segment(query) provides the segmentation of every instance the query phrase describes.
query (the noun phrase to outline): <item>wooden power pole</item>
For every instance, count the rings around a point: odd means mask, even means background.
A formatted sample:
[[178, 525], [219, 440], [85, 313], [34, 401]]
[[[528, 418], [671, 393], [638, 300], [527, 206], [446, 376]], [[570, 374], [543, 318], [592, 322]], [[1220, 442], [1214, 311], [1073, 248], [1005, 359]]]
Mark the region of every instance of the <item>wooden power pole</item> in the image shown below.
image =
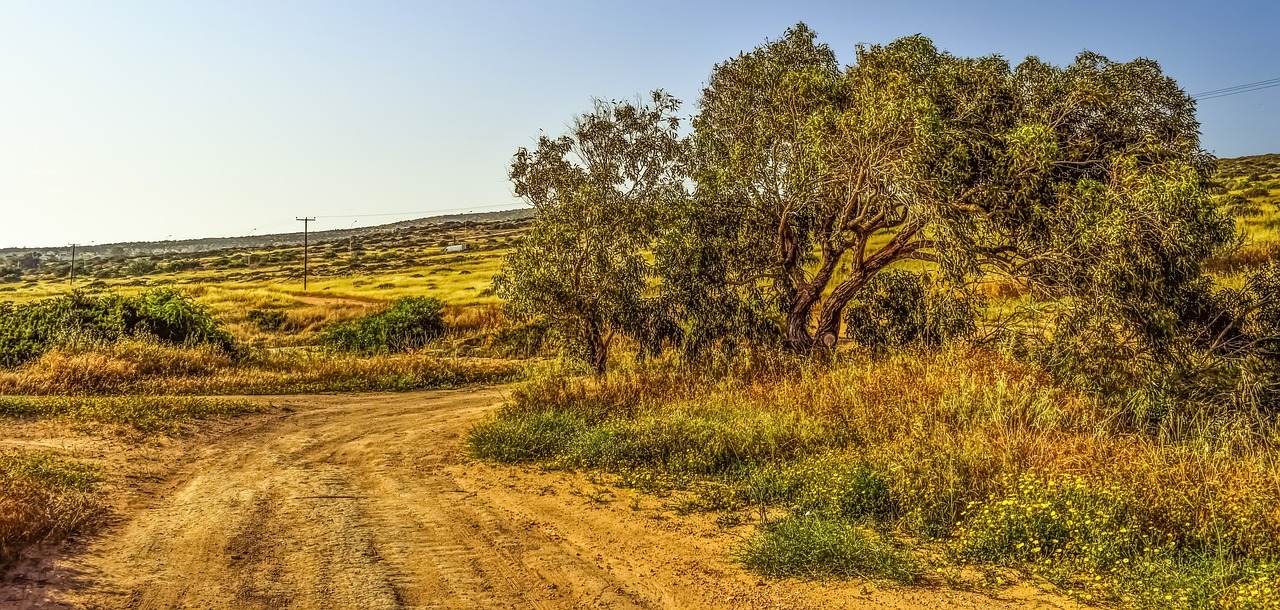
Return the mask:
[[308, 236], [309, 222], [315, 221], [316, 217], [297, 217], [296, 220], [304, 222], [304, 246], [303, 269], [303, 285], [304, 293], [307, 289], [308, 259]]
[[77, 244], [71, 242], [71, 258], [69, 283], [74, 288], [75, 272], [75, 266], [76, 248]]

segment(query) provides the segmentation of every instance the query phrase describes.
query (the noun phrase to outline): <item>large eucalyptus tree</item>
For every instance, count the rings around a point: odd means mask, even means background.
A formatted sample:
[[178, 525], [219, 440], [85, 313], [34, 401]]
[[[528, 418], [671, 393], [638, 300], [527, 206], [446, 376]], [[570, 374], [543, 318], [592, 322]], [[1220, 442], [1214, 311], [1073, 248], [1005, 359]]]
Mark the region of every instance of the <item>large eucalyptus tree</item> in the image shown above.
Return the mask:
[[1160, 307], [1198, 279], [1200, 260], [1230, 239], [1230, 225], [1217, 214], [1203, 187], [1211, 159], [1200, 149], [1193, 101], [1150, 60], [1116, 63], [1086, 51], [1069, 67], [1054, 67], [1031, 57], [1015, 68], [999, 57], [961, 58], [940, 51], [922, 35], [879, 46], [859, 46], [855, 64], [841, 68], [832, 51], [801, 23], [777, 39], [714, 67], [694, 119], [692, 176], [698, 189], [658, 251], [665, 287], [678, 295], [690, 319], [725, 310], [726, 297], [771, 307], [790, 348], [796, 352], [835, 345], [845, 306], [875, 274], [905, 259], [929, 260], [955, 279], [993, 270], [1018, 276], [1044, 292], [1109, 304], [1141, 326], [1162, 318]]

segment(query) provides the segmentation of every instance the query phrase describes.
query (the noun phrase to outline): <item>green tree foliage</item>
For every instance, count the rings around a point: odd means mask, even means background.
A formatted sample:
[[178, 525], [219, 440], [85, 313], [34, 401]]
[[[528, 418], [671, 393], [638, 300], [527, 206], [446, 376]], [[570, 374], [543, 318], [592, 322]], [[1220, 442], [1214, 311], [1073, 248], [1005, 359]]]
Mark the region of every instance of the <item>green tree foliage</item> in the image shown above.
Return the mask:
[[934, 261], [955, 280], [993, 270], [1022, 278], [1048, 295], [1107, 295], [1137, 303], [1161, 302], [1197, 277], [1199, 260], [1230, 239], [1230, 223], [1216, 214], [1204, 190], [1210, 158], [1199, 148], [1193, 102], [1149, 59], [1119, 64], [1087, 51], [1068, 67], [1053, 67], [1032, 57], [1015, 68], [999, 57], [959, 58], [938, 50], [928, 39], [915, 35], [884, 46], [860, 46], [856, 64], [840, 69], [831, 51], [802, 23], [778, 39], [716, 66], [703, 93], [695, 127], [692, 172], [698, 188], [659, 255], [674, 277], [663, 279], [684, 297], [690, 319], [717, 315], [730, 302], [767, 305], [795, 352], [834, 344], [845, 307], [877, 273], [906, 258]]
[[685, 144], [678, 138], [674, 101], [657, 93], [652, 105], [602, 103], [575, 122], [569, 134], [518, 153], [511, 171], [518, 193], [539, 208], [538, 222], [497, 282], [516, 317], [545, 317], [572, 331], [597, 371], [603, 370], [611, 337], [629, 333], [651, 350], [676, 337], [690, 354], [714, 345], [781, 343], [797, 353], [833, 347], [845, 323], [856, 337], [871, 344], [934, 340], [929, 330], [907, 328], [912, 320], [890, 312], [917, 297], [884, 292], [909, 288], [899, 275], [877, 282], [880, 275], [912, 259], [933, 265], [944, 292], [982, 278], [1002, 277], [1030, 289], [1029, 299], [1051, 304], [1049, 316], [1026, 328], [1043, 363], [1064, 377], [1121, 388], [1147, 387], [1152, 395], [1220, 401], [1271, 383], [1264, 311], [1270, 285], [1262, 274], [1243, 291], [1220, 290], [1204, 272], [1204, 261], [1237, 243], [1233, 222], [1210, 198], [1213, 159], [1200, 147], [1194, 101], [1150, 59], [1119, 63], [1087, 51], [1063, 67], [1031, 57], [1014, 66], [998, 56], [967, 58], [944, 53], [923, 35], [858, 48], [855, 64], [846, 66], [802, 23], [776, 39], [713, 67]]
[[16, 366], [36, 358], [52, 347], [69, 342], [88, 341], [112, 342], [129, 336], [151, 336], [163, 342], [180, 345], [212, 344], [228, 352], [235, 352], [234, 341], [208, 309], [172, 288], [157, 288], [129, 297], [114, 295], [95, 296], [77, 292], [28, 304], [0, 303], [0, 366]]
[[971, 335], [976, 331], [976, 303], [973, 297], [950, 289], [943, 284], [933, 282], [928, 276], [899, 270], [889, 270], [875, 276], [846, 308], [846, 335], [861, 344], [874, 349], [898, 348], [913, 345], [933, 346]]
[[443, 304], [435, 298], [410, 296], [396, 299], [384, 310], [328, 327], [321, 334], [321, 344], [337, 350], [370, 354], [400, 352], [423, 347], [431, 340], [443, 334], [445, 328], [442, 316]]
[[678, 132], [678, 100], [658, 90], [647, 103], [597, 101], [592, 112], [577, 117], [566, 134], [556, 138], [541, 136], [533, 150], [521, 148], [514, 157], [510, 174], [516, 193], [538, 209], [536, 219], [529, 233], [506, 261], [505, 269], [495, 278], [495, 291], [505, 299], [509, 314], [520, 321], [544, 316], [574, 341], [593, 370], [603, 373], [611, 344], [618, 333], [635, 333], [642, 325], [648, 305], [642, 298], [652, 267], [643, 254], [652, 244], [656, 221], [663, 209], [684, 196], [680, 165], [682, 146]]

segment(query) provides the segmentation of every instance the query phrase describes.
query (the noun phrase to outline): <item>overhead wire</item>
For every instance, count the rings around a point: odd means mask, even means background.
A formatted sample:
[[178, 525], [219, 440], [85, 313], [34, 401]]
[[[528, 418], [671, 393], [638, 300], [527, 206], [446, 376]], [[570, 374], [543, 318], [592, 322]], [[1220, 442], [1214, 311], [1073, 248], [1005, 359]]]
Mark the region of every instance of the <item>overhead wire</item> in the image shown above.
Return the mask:
[[1265, 80], [1207, 91], [1189, 96], [1197, 100], [1209, 100], [1262, 90], [1280, 86], [1280, 78], [1273, 78]]

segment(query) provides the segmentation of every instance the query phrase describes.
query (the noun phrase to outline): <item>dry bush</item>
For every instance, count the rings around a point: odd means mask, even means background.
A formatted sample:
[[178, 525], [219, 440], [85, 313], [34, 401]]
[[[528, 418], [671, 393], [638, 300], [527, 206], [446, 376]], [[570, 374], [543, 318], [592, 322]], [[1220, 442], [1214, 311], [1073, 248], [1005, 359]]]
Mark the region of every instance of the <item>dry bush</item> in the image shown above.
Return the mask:
[[144, 339], [131, 339], [109, 344], [56, 348], [46, 353], [34, 362], [12, 371], [0, 371], [0, 393], [44, 395], [53, 394], [99, 394], [126, 391], [144, 379], [179, 377], [205, 376], [232, 365], [233, 360], [224, 352], [212, 346], [179, 347]]
[[282, 394], [334, 391], [396, 391], [460, 386], [475, 383], [495, 383], [513, 380], [523, 374], [520, 366], [511, 362], [480, 359], [443, 358], [417, 353], [365, 357], [295, 349], [253, 351], [236, 361], [215, 350], [202, 347], [177, 347], [132, 340], [108, 346], [53, 350], [31, 364], [12, 370], [0, 370], [0, 394], [51, 395], [149, 394], [182, 395]]
[[295, 308], [288, 311], [288, 319], [281, 329], [285, 334], [306, 335], [313, 335], [327, 326], [348, 320], [370, 313], [376, 307], [372, 304], [359, 302], [328, 302]]
[[1280, 257], [1280, 242], [1262, 242], [1243, 246], [1226, 255], [1212, 258], [1205, 263], [1205, 269], [1213, 273], [1230, 274], [1257, 269]]
[[507, 322], [501, 306], [497, 304], [467, 306], [449, 305], [444, 308], [443, 319], [451, 334], [459, 336], [473, 336], [494, 333], [506, 327]]
[[8, 454], [0, 454], [0, 567], [8, 565], [28, 546], [40, 542], [60, 539], [100, 517], [104, 513], [94, 491], [98, 478], [91, 470], [81, 465], [63, 461], [49, 454]]

